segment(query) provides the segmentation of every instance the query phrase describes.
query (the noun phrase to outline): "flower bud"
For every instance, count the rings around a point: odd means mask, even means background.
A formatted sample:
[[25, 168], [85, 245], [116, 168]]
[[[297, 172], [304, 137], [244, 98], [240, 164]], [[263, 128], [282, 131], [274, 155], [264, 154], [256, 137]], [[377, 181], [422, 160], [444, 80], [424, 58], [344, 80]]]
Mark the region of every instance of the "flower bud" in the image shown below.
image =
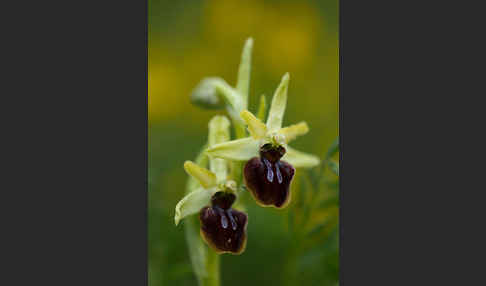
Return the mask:
[[283, 208], [288, 204], [290, 197], [290, 184], [295, 172], [293, 166], [286, 162], [280, 160], [286, 151], [284, 147], [280, 146], [275, 146], [271, 144], [265, 144], [260, 149], [260, 158], [254, 157], [247, 162], [244, 169], [244, 175], [245, 183], [250, 192], [257, 202], [264, 206], [274, 206], [277, 208]]
[[219, 253], [224, 253], [241, 254], [244, 250], [246, 246], [246, 231], [248, 219], [246, 213], [232, 209], [231, 206], [237, 197], [233, 194], [224, 192], [217, 192], [211, 199], [212, 206], [203, 208], [200, 212], [201, 231], [201, 235], [209, 246]]
[[225, 81], [220, 78], [212, 77], [210, 78], [205, 78], [196, 86], [192, 92], [191, 97], [191, 102], [194, 104], [204, 108], [211, 109], [219, 109], [223, 108], [225, 103], [222, 99], [218, 94], [218, 91], [216, 87], [218, 83]]

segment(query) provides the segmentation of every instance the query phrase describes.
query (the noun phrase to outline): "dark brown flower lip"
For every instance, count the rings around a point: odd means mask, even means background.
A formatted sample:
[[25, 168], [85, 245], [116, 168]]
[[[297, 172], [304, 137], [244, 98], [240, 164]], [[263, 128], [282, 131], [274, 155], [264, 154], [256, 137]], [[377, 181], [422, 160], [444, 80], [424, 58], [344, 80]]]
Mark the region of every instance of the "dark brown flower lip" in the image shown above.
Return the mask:
[[238, 211], [231, 208], [227, 209], [223, 209], [218, 206], [204, 207], [199, 214], [201, 225], [200, 232], [203, 239], [212, 249], [218, 253], [222, 253], [241, 254], [246, 248], [248, 216], [243, 212]]
[[245, 164], [244, 171], [244, 175], [245, 185], [258, 204], [264, 207], [275, 207], [281, 209], [286, 207], [290, 201], [291, 196], [290, 191], [290, 184], [296, 170], [288, 162], [281, 160], [272, 162], [265, 157], [254, 157]]

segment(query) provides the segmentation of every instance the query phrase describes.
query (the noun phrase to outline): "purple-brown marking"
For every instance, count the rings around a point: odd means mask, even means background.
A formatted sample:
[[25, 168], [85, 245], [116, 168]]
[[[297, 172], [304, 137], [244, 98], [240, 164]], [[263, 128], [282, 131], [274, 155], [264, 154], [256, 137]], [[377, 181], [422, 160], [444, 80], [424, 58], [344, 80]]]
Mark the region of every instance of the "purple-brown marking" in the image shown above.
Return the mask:
[[273, 146], [270, 144], [264, 144], [260, 150], [260, 158], [254, 157], [247, 162], [244, 169], [245, 184], [254, 198], [261, 204], [265, 206], [272, 205], [278, 208], [284, 207], [287, 203], [290, 197], [290, 184], [296, 170], [288, 163], [279, 159], [285, 154], [285, 149], [280, 146]]
[[203, 208], [200, 212], [201, 234], [205, 241], [217, 252], [227, 252], [235, 254], [239, 254], [244, 251], [246, 244], [247, 215], [245, 213], [232, 209], [231, 206], [237, 197], [233, 194], [222, 192], [218, 192], [211, 198], [212, 206]]

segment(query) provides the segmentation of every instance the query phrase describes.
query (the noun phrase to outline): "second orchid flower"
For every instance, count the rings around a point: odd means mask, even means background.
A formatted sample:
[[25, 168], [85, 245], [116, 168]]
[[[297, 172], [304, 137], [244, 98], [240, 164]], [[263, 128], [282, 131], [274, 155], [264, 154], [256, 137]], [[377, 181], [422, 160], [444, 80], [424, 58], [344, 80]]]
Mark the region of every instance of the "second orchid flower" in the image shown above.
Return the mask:
[[283, 77], [273, 97], [266, 124], [261, 121], [246, 109], [240, 112], [240, 116], [247, 126], [250, 136], [245, 138], [212, 145], [205, 152], [211, 157], [237, 161], [246, 161], [244, 172], [245, 184], [259, 205], [266, 207], [270, 206], [278, 208], [285, 208], [290, 201], [290, 184], [295, 172], [295, 168], [306, 168], [318, 165], [320, 161], [317, 156], [299, 151], [288, 146], [289, 142], [310, 131], [306, 123], [302, 122], [282, 128], [283, 117], [286, 107], [289, 78], [288, 72]]

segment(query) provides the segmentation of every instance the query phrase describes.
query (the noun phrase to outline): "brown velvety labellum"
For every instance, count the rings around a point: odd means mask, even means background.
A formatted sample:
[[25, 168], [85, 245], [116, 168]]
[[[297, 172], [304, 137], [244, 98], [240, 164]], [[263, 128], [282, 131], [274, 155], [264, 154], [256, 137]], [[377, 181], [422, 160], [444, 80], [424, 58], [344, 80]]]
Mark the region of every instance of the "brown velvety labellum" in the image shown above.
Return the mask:
[[201, 227], [200, 231], [203, 238], [209, 246], [219, 253], [226, 253], [239, 254], [243, 252], [246, 246], [246, 231], [248, 219], [246, 214], [244, 213], [230, 208], [224, 209], [216, 205], [203, 208], [200, 213], [200, 217]]
[[278, 208], [282, 208], [286, 206], [290, 198], [290, 184], [296, 170], [288, 163], [284, 161], [280, 161], [280, 159], [285, 153], [285, 149], [282, 147], [270, 147], [267, 144], [262, 147], [260, 152], [261, 158], [254, 157], [247, 162], [244, 169], [244, 173], [245, 183], [250, 192], [257, 202], [264, 206], [274, 206]]

